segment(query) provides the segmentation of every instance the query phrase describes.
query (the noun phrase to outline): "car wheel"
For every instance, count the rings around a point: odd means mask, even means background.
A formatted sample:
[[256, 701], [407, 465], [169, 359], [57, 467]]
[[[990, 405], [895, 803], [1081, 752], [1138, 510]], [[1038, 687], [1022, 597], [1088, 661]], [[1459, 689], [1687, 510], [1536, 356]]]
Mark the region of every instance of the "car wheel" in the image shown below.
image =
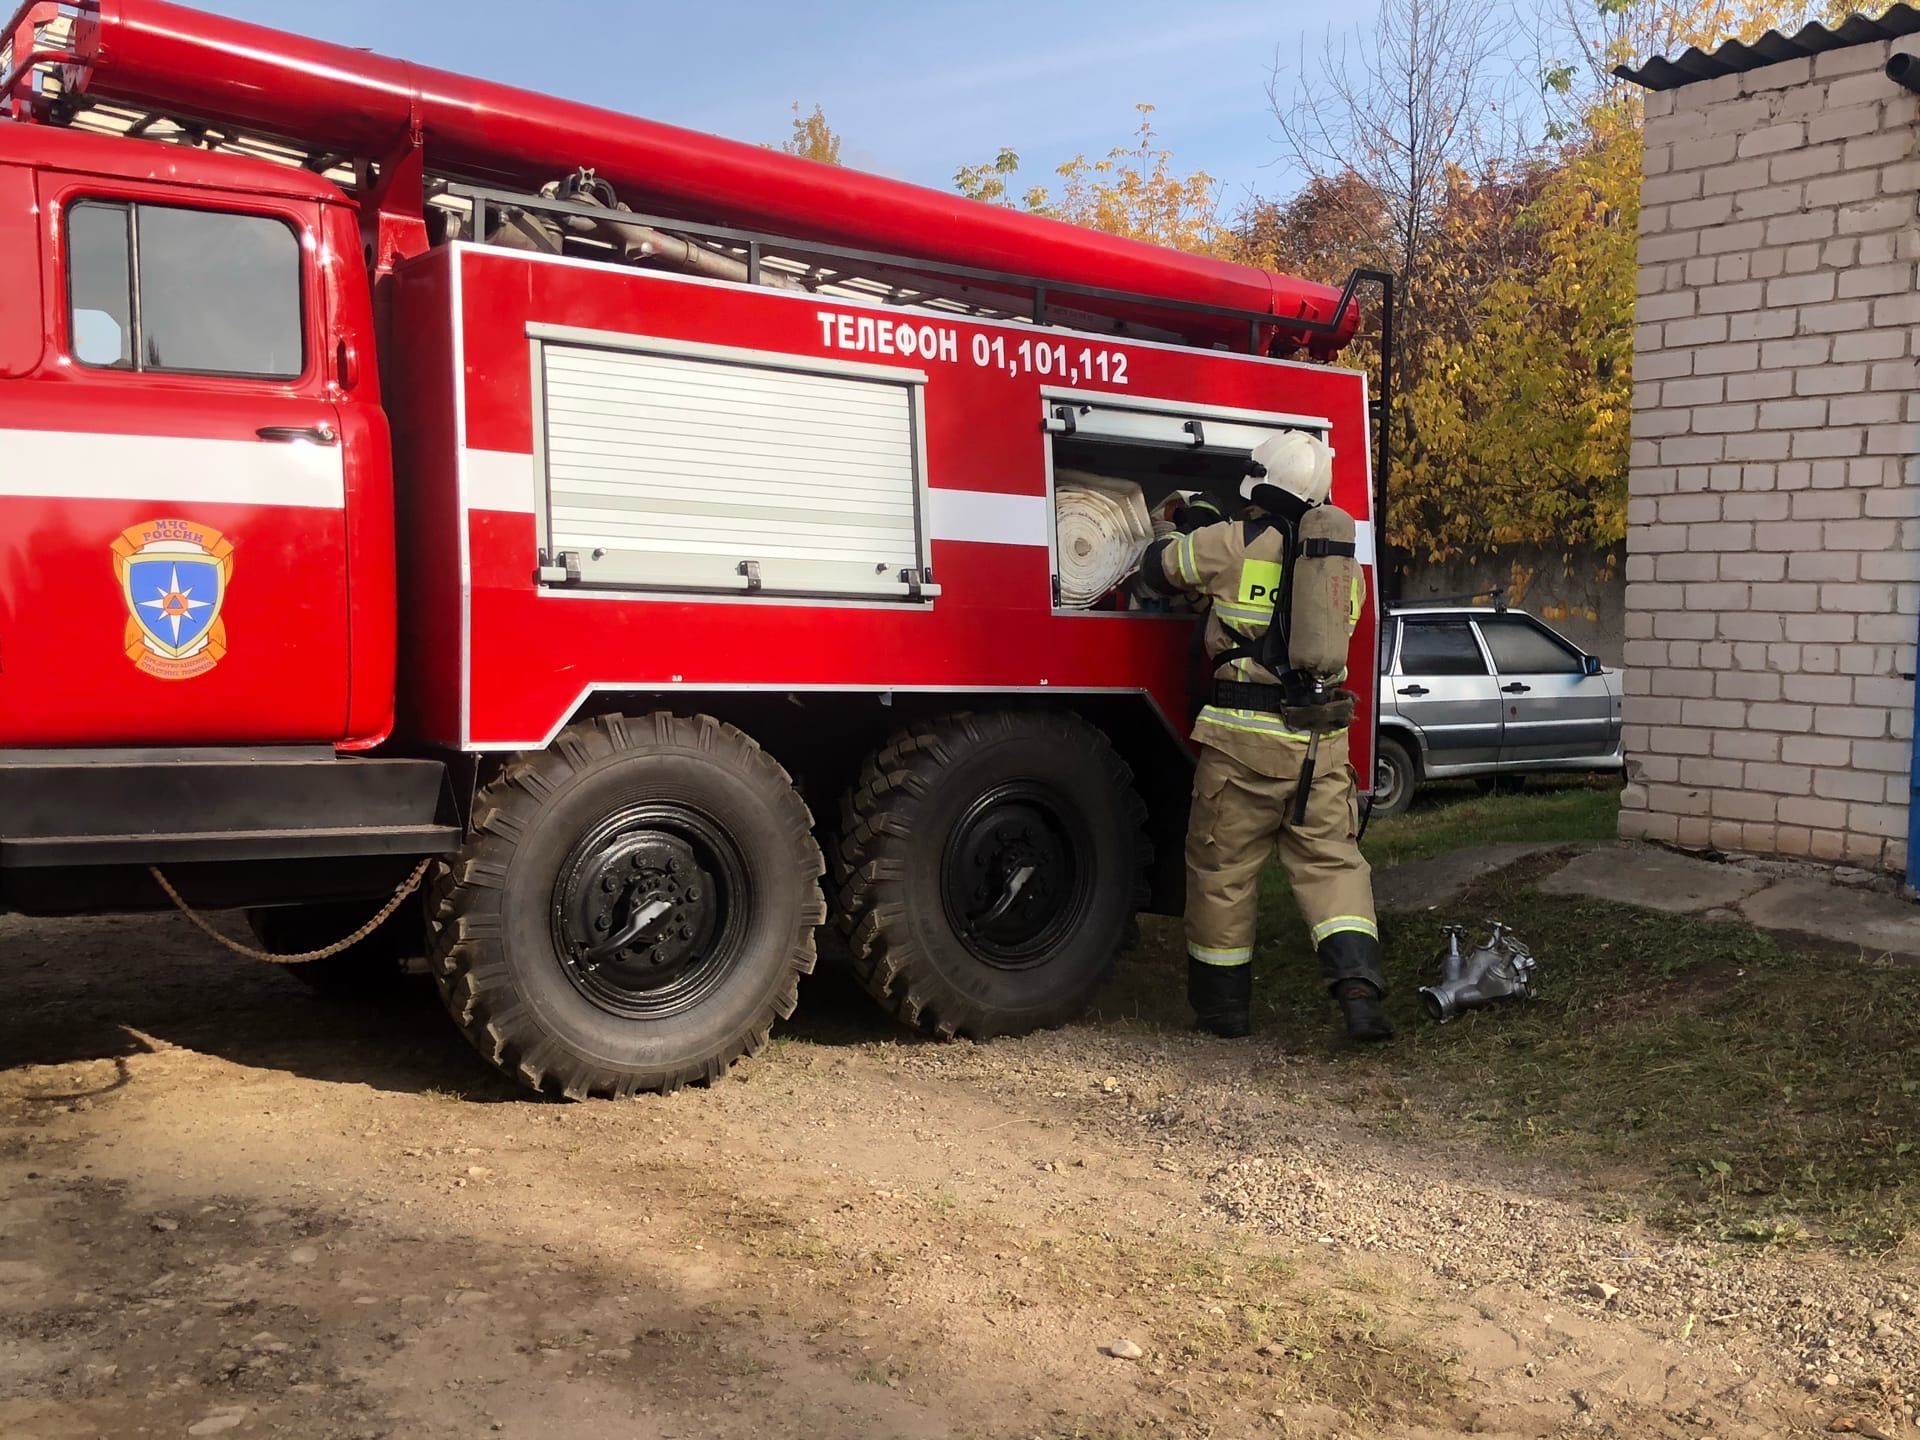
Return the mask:
[[1397, 816], [1406, 812], [1418, 787], [1418, 773], [1411, 754], [1403, 742], [1387, 736], [1380, 736], [1377, 748], [1372, 814], [1381, 817]]

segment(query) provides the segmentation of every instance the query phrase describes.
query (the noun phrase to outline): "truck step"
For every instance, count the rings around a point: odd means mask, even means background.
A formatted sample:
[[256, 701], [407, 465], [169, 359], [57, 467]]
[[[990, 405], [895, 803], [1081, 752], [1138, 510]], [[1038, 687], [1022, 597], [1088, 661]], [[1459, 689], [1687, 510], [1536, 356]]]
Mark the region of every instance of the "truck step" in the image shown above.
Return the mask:
[[215, 862], [240, 859], [259, 861], [360, 856], [446, 854], [460, 847], [462, 832], [454, 826], [419, 826], [250, 831], [175, 834], [72, 836], [0, 841], [0, 870], [131, 864], [155, 865]]
[[343, 757], [321, 747], [259, 749], [0, 752], [0, 868], [13, 869], [437, 854], [456, 849], [463, 834], [443, 764], [434, 760]]

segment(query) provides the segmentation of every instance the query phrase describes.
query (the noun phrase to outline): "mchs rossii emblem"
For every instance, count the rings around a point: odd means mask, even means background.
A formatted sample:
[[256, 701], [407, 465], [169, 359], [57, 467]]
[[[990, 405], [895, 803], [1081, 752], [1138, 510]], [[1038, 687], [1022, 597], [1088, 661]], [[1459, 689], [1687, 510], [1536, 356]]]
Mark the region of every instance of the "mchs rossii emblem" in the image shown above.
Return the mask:
[[228, 645], [222, 610], [232, 580], [234, 545], [219, 532], [183, 518], [157, 519], [128, 529], [112, 544], [115, 568], [129, 616], [125, 631], [126, 656], [143, 672], [163, 680], [188, 680], [210, 672], [228, 655]]

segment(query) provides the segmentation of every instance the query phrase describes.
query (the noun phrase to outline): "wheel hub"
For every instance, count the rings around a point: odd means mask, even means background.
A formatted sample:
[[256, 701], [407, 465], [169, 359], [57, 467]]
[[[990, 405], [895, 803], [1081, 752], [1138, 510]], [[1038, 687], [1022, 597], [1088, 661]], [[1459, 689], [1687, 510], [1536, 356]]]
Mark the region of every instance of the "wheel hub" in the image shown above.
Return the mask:
[[724, 970], [737, 922], [744, 872], [728, 839], [697, 814], [660, 807], [644, 807], [613, 816], [582, 838], [562, 868], [553, 899], [553, 927], [556, 952], [572, 983], [601, 1007], [629, 1017], [675, 1014], [697, 1002]]
[[1050, 801], [1042, 786], [1005, 786], [979, 799], [956, 826], [944, 858], [943, 887], [945, 906], [956, 935], [978, 957], [1001, 968], [1022, 968], [1043, 962], [1070, 930], [1084, 904], [1084, 852], [1063, 818], [1063, 808]]
[[1398, 766], [1384, 757], [1376, 758], [1374, 792], [1377, 800], [1388, 803], [1397, 798], [1399, 790], [1405, 782]]

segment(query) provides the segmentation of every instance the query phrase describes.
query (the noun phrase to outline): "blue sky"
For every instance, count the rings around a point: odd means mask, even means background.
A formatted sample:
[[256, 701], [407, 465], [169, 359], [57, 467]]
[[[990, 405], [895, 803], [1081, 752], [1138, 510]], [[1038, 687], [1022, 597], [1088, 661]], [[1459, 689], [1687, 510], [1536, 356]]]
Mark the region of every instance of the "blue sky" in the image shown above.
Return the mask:
[[1229, 207], [1248, 189], [1286, 193], [1295, 183], [1278, 158], [1264, 89], [1276, 52], [1294, 69], [1303, 42], [1316, 50], [1331, 27], [1350, 27], [1372, 18], [1373, 0], [896, 0], [829, 0], [812, 6], [749, 0], [639, 5], [627, 0], [334, 0], [326, 6], [279, 0], [196, 0], [206, 9], [750, 141], [774, 141], [786, 135], [792, 103], [820, 104], [846, 139], [847, 162], [945, 189], [959, 165], [991, 159], [1004, 144], [1021, 152], [1024, 176], [1047, 179], [1054, 165], [1078, 152], [1099, 155], [1130, 138], [1136, 101], [1156, 104], [1156, 124], [1182, 169], [1203, 168], [1224, 182]]

